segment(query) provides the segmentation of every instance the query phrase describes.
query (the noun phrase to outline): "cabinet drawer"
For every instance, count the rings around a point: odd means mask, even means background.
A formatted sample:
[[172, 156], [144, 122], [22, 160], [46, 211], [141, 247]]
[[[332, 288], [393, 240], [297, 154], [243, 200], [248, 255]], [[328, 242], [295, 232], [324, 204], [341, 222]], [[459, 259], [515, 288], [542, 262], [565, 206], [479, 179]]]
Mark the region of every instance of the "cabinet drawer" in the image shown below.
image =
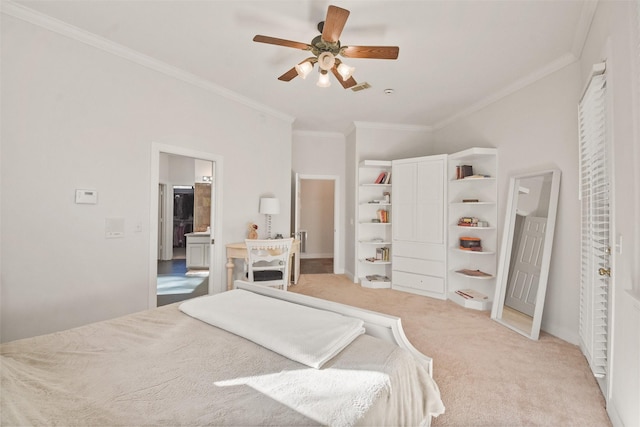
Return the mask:
[[421, 291], [437, 293], [444, 293], [444, 278], [410, 273], [398, 271], [394, 271], [392, 276], [393, 286], [398, 286], [415, 289]]
[[400, 241], [395, 240], [393, 243], [393, 254], [397, 256], [404, 257], [428, 260], [444, 261], [446, 252], [445, 244], [434, 244], [414, 242]]
[[409, 258], [394, 256], [392, 262], [394, 273], [397, 271], [420, 274], [426, 274], [430, 276], [444, 277], [446, 272], [444, 262], [412, 258]]

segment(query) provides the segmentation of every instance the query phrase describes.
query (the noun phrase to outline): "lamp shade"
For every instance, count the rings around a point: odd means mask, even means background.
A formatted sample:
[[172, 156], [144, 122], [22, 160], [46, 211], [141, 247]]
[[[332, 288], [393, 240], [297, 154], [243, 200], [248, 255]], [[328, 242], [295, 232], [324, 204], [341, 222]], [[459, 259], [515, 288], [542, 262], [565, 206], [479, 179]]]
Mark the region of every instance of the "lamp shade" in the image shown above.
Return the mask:
[[267, 214], [271, 215], [280, 213], [280, 206], [278, 198], [260, 198], [259, 209], [259, 213], [263, 214]]

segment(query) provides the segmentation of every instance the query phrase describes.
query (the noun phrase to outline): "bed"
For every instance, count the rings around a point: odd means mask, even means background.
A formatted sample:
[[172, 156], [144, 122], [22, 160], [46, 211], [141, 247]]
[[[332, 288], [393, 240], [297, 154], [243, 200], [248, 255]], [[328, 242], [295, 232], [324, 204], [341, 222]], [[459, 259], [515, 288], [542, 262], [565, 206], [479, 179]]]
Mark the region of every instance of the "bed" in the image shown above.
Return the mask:
[[[432, 378], [432, 362], [409, 344], [398, 318], [293, 293], [236, 281], [236, 289], [212, 296], [207, 296], [69, 330], [0, 344], [1, 372], [0, 425], [57, 425], [74, 426], [97, 425], [121, 426], [142, 425], [430, 425], [431, 418], [445, 412], [438, 389]], [[324, 335], [342, 334], [326, 339]]]

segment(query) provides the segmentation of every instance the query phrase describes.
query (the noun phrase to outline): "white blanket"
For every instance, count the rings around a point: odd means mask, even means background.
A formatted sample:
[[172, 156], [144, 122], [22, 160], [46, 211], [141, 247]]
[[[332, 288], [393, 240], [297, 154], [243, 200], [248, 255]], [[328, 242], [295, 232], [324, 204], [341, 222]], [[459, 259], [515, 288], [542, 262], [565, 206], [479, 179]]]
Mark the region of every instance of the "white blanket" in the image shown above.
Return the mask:
[[314, 368], [319, 368], [341, 351], [357, 337], [364, 333], [363, 321], [337, 314], [258, 295], [247, 291], [237, 289], [219, 294], [193, 299], [180, 305], [180, 310], [192, 317], [240, 336], [293, 360]]

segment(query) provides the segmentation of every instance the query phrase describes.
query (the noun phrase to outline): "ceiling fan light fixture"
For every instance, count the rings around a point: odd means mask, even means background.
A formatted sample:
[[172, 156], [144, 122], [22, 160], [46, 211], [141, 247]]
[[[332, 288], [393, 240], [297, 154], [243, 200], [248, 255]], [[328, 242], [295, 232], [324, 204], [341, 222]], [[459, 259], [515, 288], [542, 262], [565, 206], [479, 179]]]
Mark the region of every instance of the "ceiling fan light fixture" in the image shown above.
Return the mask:
[[354, 67], [351, 67], [344, 63], [340, 63], [337, 68], [338, 73], [340, 74], [343, 80], [343, 81], [347, 81], [350, 77], [351, 78], [355, 69]]
[[311, 72], [313, 68], [313, 64], [309, 61], [305, 61], [295, 66], [295, 69], [298, 75], [303, 79], [305, 79], [310, 72]]
[[336, 60], [335, 56], [330, 52], [322, 52], [322, 53], [318, 55], [318, 64], [321, 69], [327, 71], [331, 69], [332, 69], [335, 64]]
[[329, 77], [329, 76], [326, 70], [320, 70], [319, 80], [318, 78], [317, 86], [324, 88], [330, 87], [331, 83]]

